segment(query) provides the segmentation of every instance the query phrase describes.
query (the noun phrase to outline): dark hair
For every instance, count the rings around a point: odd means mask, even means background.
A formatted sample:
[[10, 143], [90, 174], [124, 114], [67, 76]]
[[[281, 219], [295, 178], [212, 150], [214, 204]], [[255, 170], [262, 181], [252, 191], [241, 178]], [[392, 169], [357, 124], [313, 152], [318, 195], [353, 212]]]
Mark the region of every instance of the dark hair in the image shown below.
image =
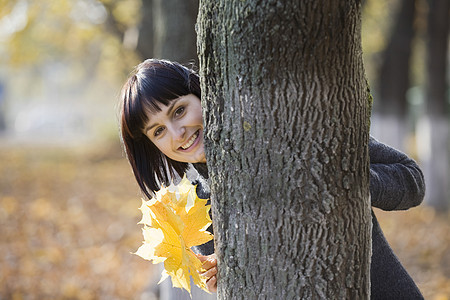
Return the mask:
[[144, 128], [148, 121], [147, 111], [160, 111], [159, 105], [168, 105], [172, 100], [189, 94], [193, 94], [201, 99], [199, 77], [194, 71], [178, 63], [164, 60], [147, 59], [136, 67], [124, 85], [121, 94], [120, 123], [121, 137], [127, 157], [139, 186], [144, 195], [150, 199], [154, 191], [160, 190], [160, 184], [168, 185], [175, 174], [182, 176], [188, 167], [188, 163], [175, 161], [165, 156], [150, 140], [144, 133]]

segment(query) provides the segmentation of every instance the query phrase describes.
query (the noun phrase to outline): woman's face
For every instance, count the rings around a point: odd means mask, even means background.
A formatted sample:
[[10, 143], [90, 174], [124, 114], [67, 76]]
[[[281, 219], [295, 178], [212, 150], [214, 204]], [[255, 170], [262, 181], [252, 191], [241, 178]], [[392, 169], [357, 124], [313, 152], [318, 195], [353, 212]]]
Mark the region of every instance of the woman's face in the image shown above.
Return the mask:
[[144, 130], [144, 134], [150, 139], [163, 154], [175, 161], [193, 163], [202, 162], [206, 162], [204, 151], [203, 136], [203, 128], [201, 104], [200, 99], [192, 93], [178, 98], [170, 102], [168, 106], [160, 105], [161, 112], [148, 112], [147, 115], [149, 120]]

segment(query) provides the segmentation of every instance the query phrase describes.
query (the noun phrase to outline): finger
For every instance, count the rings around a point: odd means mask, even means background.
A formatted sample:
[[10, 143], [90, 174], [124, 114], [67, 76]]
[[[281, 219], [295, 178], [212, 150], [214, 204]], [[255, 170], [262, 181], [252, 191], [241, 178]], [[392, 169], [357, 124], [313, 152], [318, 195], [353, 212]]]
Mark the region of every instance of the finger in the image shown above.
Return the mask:
[[212, 268], [217, 266], [217, 260], [215, 258], [211, 257], [208, 258], [208, 259], [203, 262], [202, 267], [203, 269], [208, 270]]
[[202, 262], [206, 261], [209, 257], [210, 256], [205, 256], [200, 254], [196, 254], [197, 258]]
[[216, 276], [211, 277], [209, 280], [208, 280], [206, 284], [207, 288], [210, 292], [216, 292], [217, 290], [217, 280]]
[[214, 267], [210, 269], [205, 272], [200, 274], [200, 275], [209, 279], [213, 276], [217, 274], [217, 269], [218, 268]]
[[205, 256], [200, 254], [196, 254], [197, 258], [202, 262], [204, 262], [208, 260], [212, 260], [214, 259], [215, 261], [216, 257], [215, 253], [213, 253], [213, 254]]

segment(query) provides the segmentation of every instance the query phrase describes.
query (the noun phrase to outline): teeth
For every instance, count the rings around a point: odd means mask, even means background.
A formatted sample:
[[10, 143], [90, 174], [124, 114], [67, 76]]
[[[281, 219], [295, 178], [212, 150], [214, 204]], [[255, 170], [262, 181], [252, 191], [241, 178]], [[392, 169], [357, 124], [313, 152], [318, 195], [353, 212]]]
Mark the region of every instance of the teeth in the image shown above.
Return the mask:
[[185, 150], [186, 149], [190, 147], [194, 142], [195, 140], [198, 136], [198, 132], [196, 132], [187, 143], [180, 147]]

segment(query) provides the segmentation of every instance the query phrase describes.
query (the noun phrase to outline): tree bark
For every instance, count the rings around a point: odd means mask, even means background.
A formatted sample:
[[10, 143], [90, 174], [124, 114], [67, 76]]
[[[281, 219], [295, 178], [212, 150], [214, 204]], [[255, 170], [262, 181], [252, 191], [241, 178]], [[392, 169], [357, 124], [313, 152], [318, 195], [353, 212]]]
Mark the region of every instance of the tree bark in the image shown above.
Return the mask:
[[370, 100], [362, 62], [360, 1], [315, 1], [275, 0], [269, 1], [201, 0], [198, 22], [198, 43], [207, 159], [211, 182], [213, 223], [218, 264], [218, 299], [369, 299], [369, 264], [371, 248], [371, 220], [369, 200], [369, 170], [367, 146], [369, 133]]

